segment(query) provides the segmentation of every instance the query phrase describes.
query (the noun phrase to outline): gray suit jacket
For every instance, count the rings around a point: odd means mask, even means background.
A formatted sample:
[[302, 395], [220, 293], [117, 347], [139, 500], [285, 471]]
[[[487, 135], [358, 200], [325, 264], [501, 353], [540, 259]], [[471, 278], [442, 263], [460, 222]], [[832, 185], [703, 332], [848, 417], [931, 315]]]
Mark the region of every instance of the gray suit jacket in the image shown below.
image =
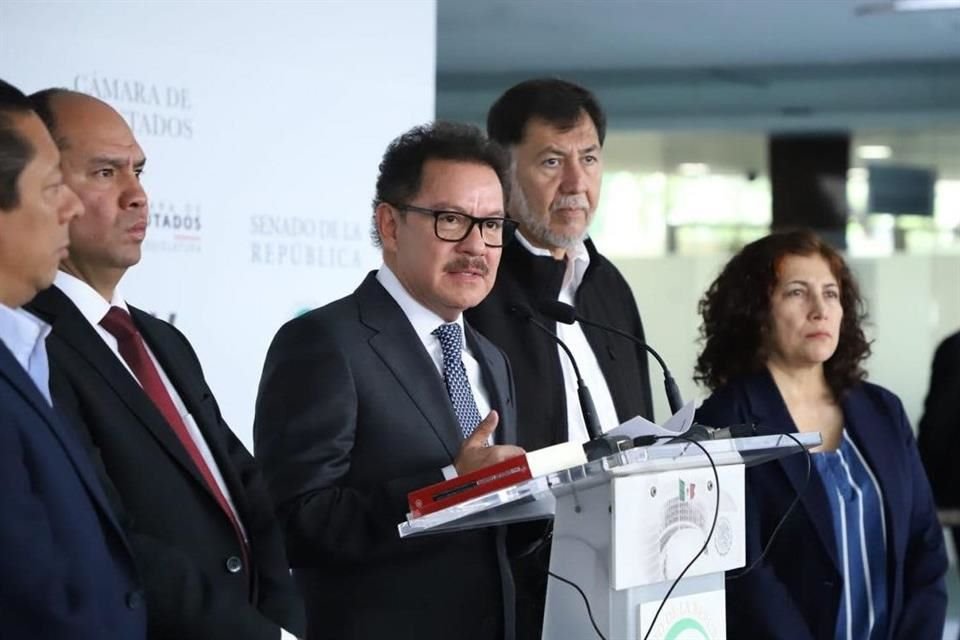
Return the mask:
[[[276, 334], [267, 356], [258, 396], [254, 431], [255, 447], [286, 534], [288, 554], [308, 607], [308, 638], [513, 638], [513, 585], [500, 528], [401, 540], [396, 529], [407, 513], [407, 493], [442, 479], [441, 468], [452, 463], [463, 440], [441, 376], [403, 312], [371, 273], [353, 294], [288, 322]], [[472, 352], [477, 356], [492, 406], [500, 413], [497, 442], [515, 443], [516, 431], [512, 375], [503, 352], [467, 326], [465, 333]]]

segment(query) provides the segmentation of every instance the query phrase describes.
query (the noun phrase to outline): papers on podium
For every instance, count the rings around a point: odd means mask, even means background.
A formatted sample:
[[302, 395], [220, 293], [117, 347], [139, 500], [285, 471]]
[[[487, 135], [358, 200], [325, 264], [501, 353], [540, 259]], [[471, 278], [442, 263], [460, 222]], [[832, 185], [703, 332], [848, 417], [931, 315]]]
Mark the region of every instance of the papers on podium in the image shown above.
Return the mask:
[[581, 445], [577, 443], [563, 443], [518, 456], [464, 475], [416, 490], [408, 495], [409, 519], [418, 518], [491, 492], [560, 470], [586, 463], [586, 456]]
[[[467, 474], [411, 492], [408, 496], [409, 515], [408, 520], [429, 514], [497, 490], [558, 471], [585, 464], [587, 460], [581, 443], [563, 443], [531, 452]], [[695, 402], [690, 402], [674, 415], [661, 427], [638, 416], [618, 426], [604, 435], [611, 436], [623, 435], [632, 438], [643, 435], [673, 436], [684, 433], [693, 422]]]
[[[605, 434], [611, 436], [623, 435], [632, 438], [651, 435], [660, 437], [667, 436], [671, 437], [683, 434], [688, 431], [693, 423], [697, 401], [690, 401], [671, 417], [661, 426], [647, 420], [641, 416], [637, 416], [621, 424]], [[658, 441], [654, 446], [668, 442], [666, 438]]]

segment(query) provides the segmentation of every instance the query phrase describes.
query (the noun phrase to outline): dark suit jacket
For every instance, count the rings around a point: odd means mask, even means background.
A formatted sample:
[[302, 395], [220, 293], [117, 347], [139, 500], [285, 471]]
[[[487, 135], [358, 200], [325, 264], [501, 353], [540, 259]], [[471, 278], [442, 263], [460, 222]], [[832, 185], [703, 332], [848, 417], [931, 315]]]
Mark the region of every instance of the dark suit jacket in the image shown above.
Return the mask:
[[297, 634], [303, 631], [302, 607], [289, 573], [280, 531], [255, 461], [223, 421], [215, 400], [204, 379], [199, 361], [185, 337], [172, 326], [130, 306], [132, 318], [195, 420], [217, 462], [250, 541], [252, 564], [233, 574], [227, 564], [235, 568], [241, 552], [234, 530], [175, 434], [143, 390], [66, 295], [53, 286], [36, 297], [29, 308], [54, 327], [47, 346], [51, 359], [52, 390], [56, 403], [77, 418], [101, 458], [108, 478], [103, 478], [129, 519], [128, 530], [147, 591], [150, 637], [175, 639], [274, 640], [279, 637], [278, 624]]
[[[542, 300], [557, 300], [567, 264], [547, 256], [534, 256], [515, 238], [504, 247], [495, 287], [483, 302], [464, 314], [470, 324], [505, 352], [515, 371], [518, 396], [518, 443], [529, 451], [568, 441], [567, 410], [560, 356], [555, 341], [531, 323], [525, 321], [511, 310], [516, 306], [534, 308]], [[621, 422], [640, 415], [653, 420], [653, 411], [646, 351], [626, 339], [595, 327], [580, 325], [595, 355]], [[644, 331], [632, 291], [615, 266], [598, 252], [591, 240], [586, 240], [590, 263], [575, 296], [575, 307], [587, 319], [618, 328], [644, 341]], [[553, 331], [557, 322], [545, 318], [538, 319]]]
[[[936, 349], [932, 365], [928, 393], [925, 400], [924, 412], [918, 424], [918, 446], [938, 507], [952, 510], [960, 507], [960, 425], [960, 331], [945, 339]], [[952, 527], [954, 548], [960, 553], [960, 527]]]
[[[442, 480], [441, 468], [452, 463], [463, 439], [441, 376], [400, 307], [371, 273], [353, 294], [288, 322], [279, 330], [267, 354], [258, 397], [254, 433], [257, 453], [285, 528], [289, 557], [307, 603], [309, 639], [345, 638], [490, 639], [512, 638], [513, 592], [500, 528], [400, 540], [396, 526], [406, 518], [408, 492]], [[512, 377], [506, 359], [496, 347], [467, 327], [465, 332], [469, 346], [479, 361], [493, 408], [499, 412], [498, 442], [515, 441]]]
[[99, 484], [94, 467], [77, 435], [58, 417], [5, 345], [0, 341], [0, 551], [0, 638], [42, 640], [134, 640], [146, 638], [146, 614], [130, 550]]
[[[947, 602], [943, 577], [947, 568], [943, 538], [935, 513], [931, 492], [922, 468], [911, 429], [898, 397], [879, 386], [863, 383], [850, 390], [842, 402], [844, 425], [876, 477], [883, 495], [888, 547], [887, 569], [890, 629], [888, 639], [941, 639]], [[809, 486], [795, 511], [786, 521], [763, 563], [744, 578], [727, 581], [728, 636], [732, 638], [833, 639], [843, 584], [837, 565], [837, 552], [827, 495], [816, 471], [812, 469]], [[798, 454], [747, 469], [747, 566], [758, 556], [793, 499], [803, 488], [808, 464], [804, 455]], [[716, 427], [755, 422], [760, 433], [797, 431], [772, 377], [766, 371], [733, 382], [717, 390], [697, 412], [697, 422]]]
[[937, 503], [944, 508], [960, 508], [960, 465], [956, 462], [960, 456], [960, 331], [945, 339], [936, 350], [932, 364], [929, 389], [925, 402], [924, 413], [919, 423], [918, 442], [920, 453], [928, 473]]

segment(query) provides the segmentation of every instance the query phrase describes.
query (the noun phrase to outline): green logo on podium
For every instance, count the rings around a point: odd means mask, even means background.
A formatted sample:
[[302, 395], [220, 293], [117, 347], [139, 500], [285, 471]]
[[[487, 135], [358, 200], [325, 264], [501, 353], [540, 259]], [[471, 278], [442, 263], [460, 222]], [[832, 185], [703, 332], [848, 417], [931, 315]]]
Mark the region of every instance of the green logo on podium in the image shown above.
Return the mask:
[[692, 618], [681, 618], [672, 625], [665, 636], [663, 640], [709, 640], [709, 636], [702, 624], [698, 621]]

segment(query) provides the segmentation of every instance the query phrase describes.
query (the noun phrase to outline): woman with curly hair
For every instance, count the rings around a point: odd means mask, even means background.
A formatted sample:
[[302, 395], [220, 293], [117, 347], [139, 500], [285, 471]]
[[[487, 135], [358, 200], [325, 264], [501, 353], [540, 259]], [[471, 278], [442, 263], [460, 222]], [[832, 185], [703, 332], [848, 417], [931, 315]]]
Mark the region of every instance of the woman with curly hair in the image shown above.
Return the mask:
[[[713, 392], [696, 413], [699, 423], [718, 427], [746, 423], [756, 425], [758, 433], [820, 432], [823, 444], [813, 452], [811, 468], [805, 455], [794, 455], [746, 470], [747, 571], [729, 573], [727, 585], [728, 637], [735, 638], [767, 638], [807, 640], [941, 639], [947, 603], [943, 578], [947, 568], [944, 545], [928, 483], [920, 463], [913, 435], [899, 398], [887, 390], [866, 382], [862, 363], [871, 351], [862, 329], [865, 314], [856, 281], [841, 256], [811, 232], [775, 233], [749, 244], [731, 259], [700, 301], [702, 349], [696, 367], [696, 378]], [[764, 556], [764, 547], [798, 493], [803, 495]]]

